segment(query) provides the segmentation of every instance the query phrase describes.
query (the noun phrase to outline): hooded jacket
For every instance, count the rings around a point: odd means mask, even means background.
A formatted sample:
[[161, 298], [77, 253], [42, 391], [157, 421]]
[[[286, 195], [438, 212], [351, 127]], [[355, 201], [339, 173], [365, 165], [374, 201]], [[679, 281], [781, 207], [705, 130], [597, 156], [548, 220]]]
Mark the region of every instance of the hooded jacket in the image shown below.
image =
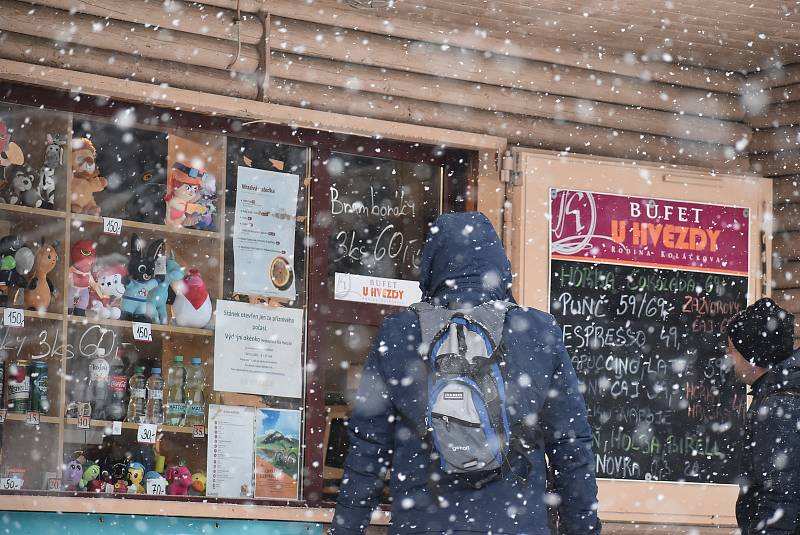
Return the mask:
[[743, 535], [779, 535], [800, 534], [800, 432], [797, 425], [800, 420], [800, 350], [772, 368], [755, 383], [752, 390], [753, 400], [747, 414], [741, 486], [741, 493], [736, 506], [737, 520]]
[[[334, 535], [360, 535], [366, 532], [372, 510], [376, 507], [389, 467], [393, 511], [389, 535], [425, 534], [481, 534], [548, 535], [548, 505], [558, 507], [561, 532], [571, 535], [600, 533], [596, 510], [596, 488], [590, 426], [577, 379], [563, 344], [561, 330], [552, 316], [532, 309], [515, 308], [507, 314], [504, 329], [508, 409], [512, 427], [538, 439], [532, 449], [514, 448], [508, 458], [512, 468], [504, 477], [478, 490], [445, 488], [433, 493], [429, 478], [438, 468], [431, 468], [430, 455], [418, 430], [426, 412], [428, 365], [419, 355], [420, 331], [414, 311], [402, 311], [384, 319], [366, 361], [349, 425], [350, 446], [332, 528]], [[511, 266], [499, 238], [488, 219], [478, 212], [441, 215], [432, 226], [422, 254], [420, 284], [425, 302], [459, 309], [491, 300], [510, 300]], [[547, 470], [546, 452], [553, 472], [553, 493], [546, 493]]]

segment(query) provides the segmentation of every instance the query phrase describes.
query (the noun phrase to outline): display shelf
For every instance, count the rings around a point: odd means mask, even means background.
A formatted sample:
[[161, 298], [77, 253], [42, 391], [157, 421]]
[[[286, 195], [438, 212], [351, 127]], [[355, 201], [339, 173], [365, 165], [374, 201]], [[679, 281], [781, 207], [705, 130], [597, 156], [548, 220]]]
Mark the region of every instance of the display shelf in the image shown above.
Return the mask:
[[[5, 421], [8, 422], [8, 421], [25, 422], [27, 417], [26, 413], [10, 413], [10, 412], [6, 414]], [[59, 417], [52, 416], [40, 415], [40, 424], [51, 424], [56, 425], [60, 423], [63, 419]]]
[[[184, 434], [193, 434], [193, 427], [158, 425], [158, 432]], [[112, 421], [90, 419], [90, 428], [99, 428], [103, 429], [112, 427], [113, 423]], [[140, 424], [131, 422], [122, 422], [122, 428], [126, 430], [137, 430]], [[64, 420], [66, 426], [77, 427], [78, 423], [78, 418], [65, 418]]]
[[[57, 321], [63, 320], [63, 315], [58, 313], [53, 313], [19, 309], [24, 311], [24, 316], [27, 318], [43, 319], [47, 319]], [[3, 314], [4, 308], [0, 307], [0, 315]], [[12, 308], [19, 308], [17, 307], [9, 307]]]
[[[184, 327], [173, 325], [164, 325], [152, 323], [151, 328], [152, 332], [158, 332], [166, 334], [174, 334], [204, 336], [214, 336], [214, 329], [203, 329]], [[67, 315], [70, 324], [97, 325], [112, 327], [120, 327], [132, 330], [133, 322], [125, 320], [99, 319], [94, 319], [83, 316]]]
[[[123, 230], [128, 228], [152, 231], [170, 235], [187, 236], [217, 240], [221, 239], [221, 234], [218, 232], [198, 230], [196, 229], [180, 228], [128, 220], [122, 220], [122, 226]], [[86, 223], [103, 224], [103, 217], [81, 214], [71, 214], [72, 220]]]
[[0, 212], [9, 212], [17, 214], [25, 214], [62, 219], [66, 218], [66, 213], [62, 211], [56, 210], [37, 208], [30, 207], [5, 203], [0, 203]]

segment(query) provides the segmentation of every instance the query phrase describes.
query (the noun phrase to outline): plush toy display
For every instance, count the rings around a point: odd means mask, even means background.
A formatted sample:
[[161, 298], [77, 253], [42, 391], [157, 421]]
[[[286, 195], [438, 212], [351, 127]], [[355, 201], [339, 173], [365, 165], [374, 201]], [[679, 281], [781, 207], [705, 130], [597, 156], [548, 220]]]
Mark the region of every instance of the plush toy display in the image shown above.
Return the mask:
[[81, 240], [74, 243], [70, 251], [70, 257], [71, 265], [70, 269], [67, 306], [70, 314], [83, 316], [89, 303], [89, 292], [91, 287], [101, 298], [106, 296], [95, 280], [93, 274], [94, 265], [96, 260], [96, 248], [94, 243], [88, 240]]
[[175, 259], [174, 252], [171, 250], [166, 262], [166, 273], [162, 281], [159, 282], [157, 287], [150, 292], [149, 299], [153, 314], [152, 323], [167, 324], [169, 320], [166, 307], [170, 288], [175, 283], [182, 281], [184, 277], [184, 269], [179, 265]]
[[16, 235], [9, 235], [0, 239], [0, 307], [14, 306], [20, 288], [24, 288], [27, 284], [27, 278], [34, 265], [34, 254], [25, 244], [22, 238]]
[[205, 495], [207, 481], [207, 477], [205, 473], [201, 472], [198, 472], [192, 475], [192, 483], [190, 491], [191, 495], [201, 496]]
[[55, 267], [59, 259], [56, 248], [59, 243], [47, 244], [43, 236], [40, 243], [40, 247], [35, 256], [34, 265], [24, 295], [24, 305], [26, 309], [46, 312], [50, 305], [53, 295], [55, 291], [55, 287], [48, 275]]
[[82, 464], [77, 459], [73, 459], [65, 466], [63, 484], [64, 490], [73, 491], [78, 491], [84, 472]]
[[[3, 200], [8, 204], [17, 205], [23, 204], [23, 199], [26, 194], [33, 189], [34, 177], [26, 172], [22, 169], [10, 170], [13, 172], [5, 191]], [[33, 204], [32, 207], [39, 207]]]
[[128, 478], [130, 485], [134, 490], [135, 493], [144, 494], [145, 492], [145, 488], [142, 484], [145, 477], [145, 467], [141, 463], [133, 462], [128, 466]]
[[89, 309], [92, 317], [103, 319], [119, 319], [121, 316], [121, 302], [125, 292], [125, 286], [124, 282], [128, 272], [126, 266], [119, 264], [112, 264], [100, 269], [96, 274], [96, 280], [105, 297], [102, 297], [93, 290], [90, 291]]
[[168, 468], [165, 478], [169, 483], [166, 494], [171, 495], [184, 496], [188, 495], [188, 491], [192, 484], [192, 476], [190, 471], [186, 466], [181, 465]]
[[72, 140], [72, 178], [70, 183], [71, 189], [71, 209], [73, 213], [83, 213], [93, 215], [100, 215], [101, 211], [94, 198], [94, 194], [103, 190], [108, 186], [108, 181], [100, 175], [96, 162], [96, 150], [92, 142], [86, 138], [77, 138]]
[[213, 310], [210, 297], [203, 280], [197, 269], [191, 269], [181, 284], [175, 285], [175, 299], [173, 305], [173, 310], [176, 325], [187, 327], [203, 328], [210, 322]]
[[206, 209], [204, 213], [200, 215], [194, 227], [200, 230], [214, 230], [214, 220], [216, 212], [216, 203], [217, 199], [216, 186], [216, 178], [207, 174], [203, 182], [203, 188], [201, 194], [201, 199], [197, 202]]
[[0, 118], [0, 167], [4, 168], [14, 165], [21, 165], [25, 162], [23, 150], [16, 144], [12, 142], [9, 130], [5, 122]]
[[101, 470], [98, 464], [91, 464], [84, 469], [82, 477], [79, 483], [79, 490], [86, 491], [100, 492], [98, 484], [92, 482], [97, 482], [101, 474]]
[[152, 322], [152, 310], [150, 310], [148, 298], [151, 292], [158, 286], [159, 282], [155, 277], [157, 258], [163, 254], [165, 243], [163, 239], [154, 240], [146, 248], [146, 242], [139, 238], [137, 234], [133, 234], [130, 241], [130, 257], [128, 267], [129, 278], [121, 304], [122, 318], [128, 320], [132, 319]]
[[169, 173], [167, 184], [167, 192], [165, 196], [166, 210], [165, 225], [176, 227], [192, 226], [197, 223], [199, 219], [208, 210], [204, 206], [198, 203], [201, 197], [200, 191], [203, 186], [203, 182], [206, 177], [205, 171], [191, 166], [191, 163], [175, 162]]
[[55, 171], [63, 165], [63, 161], [64, 147], [66, 143], [61, 137], [57, 135], [47, 134], [46, 138], [45, 159], [44, 164], [39, 172], [39, 193], [43, 202], [41, 207], [50, 209], [54, 208], [55, 202]]

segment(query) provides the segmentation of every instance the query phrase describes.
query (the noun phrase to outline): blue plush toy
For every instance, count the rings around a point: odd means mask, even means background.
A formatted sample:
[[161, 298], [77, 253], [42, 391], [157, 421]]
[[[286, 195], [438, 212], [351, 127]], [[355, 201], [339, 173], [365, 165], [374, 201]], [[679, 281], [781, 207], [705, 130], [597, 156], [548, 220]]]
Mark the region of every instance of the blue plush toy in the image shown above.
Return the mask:
[[156, 263], [158, 258], [163, 252], [165, 244], [164, 239], [158, 239], [149, 244], [145, 253], [145, 241], [140, 239], [137, 234], [133, 234], [130, 243], [130, 258], [128, 266], [128, 280], [121, 304], [122, 319], [153, 322], [153, 311], [148, 299], [151, 292], [158, 287], [159, 282], [155, 277]]
[[166, 263], [166, 274], [163, 281], [159, 282], [158, 286], [150, 292], [148, 299], [150, 303], [149, 311], [152, 312], [152, 323], [167, 324], [168, 320], [166, 306], [168, 298], [170, 285], [184, 278], [184, 269], [179, 265], [175, 259], [174, 252], [171, 250]]

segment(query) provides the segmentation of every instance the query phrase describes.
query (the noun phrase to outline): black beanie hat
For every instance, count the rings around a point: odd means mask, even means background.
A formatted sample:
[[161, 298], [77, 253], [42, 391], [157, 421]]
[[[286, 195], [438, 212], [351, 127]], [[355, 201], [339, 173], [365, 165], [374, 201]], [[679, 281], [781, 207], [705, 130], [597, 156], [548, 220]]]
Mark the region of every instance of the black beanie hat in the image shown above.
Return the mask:
[[728, 335], [734, 346], [747, 360], [759, 367], [768, 368], [786, 359], [793, 352], [794, 334], [794, 316], [780, 307], [770, 298], [763, 298], [732, 317], [728, 327]]

